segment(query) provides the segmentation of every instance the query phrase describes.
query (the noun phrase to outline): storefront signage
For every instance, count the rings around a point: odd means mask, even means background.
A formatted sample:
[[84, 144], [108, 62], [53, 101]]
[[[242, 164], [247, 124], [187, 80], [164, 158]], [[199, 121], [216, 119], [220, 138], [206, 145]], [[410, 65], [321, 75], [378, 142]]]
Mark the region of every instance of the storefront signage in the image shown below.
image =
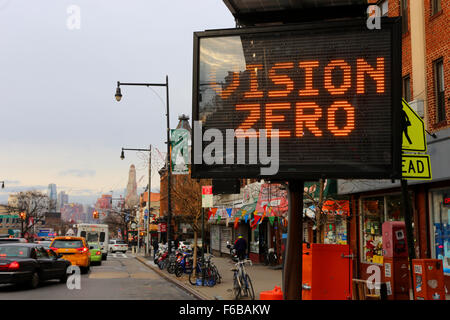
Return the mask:
[[402, 154], [402, 179], [411, 180], [431, 180], [432, 176], [430, 162], [430, 156], [423, 154]]
[[162, 233], [167, 232], [167, 223], [159, 223], [158, 225], [159, 233], [160, 231]]
[[[277, 135], [279, 148], [279, 171], [270, 178], [301, 178], [314, 180], [325, 176], [331, 178], [401, 178], [401, 131], [400, 127], [401, 75], [401, 32], [398, 18], [383, 18], [382, 29], [374, 31], [367, 29], [365, 20], [359, 20], [312, 23], [290, 26], [263, 27], [216, 30], [194, 33], [193, 121], [201, 121], [201, 129], [194, 127], [193, 140], [194, 150], [200, 150], [203, 155], [210, 150], [213, 143], [223, 145], [223, 150], [216, 150], [215, 162], [203, 160], [199, 164], [193, 154], [193, 178], [234, 177], [242, 178], [265, 177], [260, 168], [267, 167], [260, 161], [261, 153], [271, 153], [272, 137]], [[208, 129], [220, 133], [222, 139], [206, 139]], [[238, 149], [238, 143], [245, 138], [245, 147]], [[200, 130], [201, 141], [197, 141], [195, 130]], [[268, 136], [267, 144], [263, 143], [264, 133]], [[249, 146], [256, 142], [258, 151]], [[238, 129], [255, 131], [241, 133]], [[245, 148], [244, 164], [241, 155]], [[278, 130], [278, 134], [273, 133], [274, 128]], [[229, 140], [230, 128], [233, 133]]]
[[447, 207], [450, 207], [450, 195], [446, 195], [448, 194], [444, 195], [443, 205]]
[[213, 207], [213, 199], [212, 186], [202, 186], [202, 208], [209, 208]]

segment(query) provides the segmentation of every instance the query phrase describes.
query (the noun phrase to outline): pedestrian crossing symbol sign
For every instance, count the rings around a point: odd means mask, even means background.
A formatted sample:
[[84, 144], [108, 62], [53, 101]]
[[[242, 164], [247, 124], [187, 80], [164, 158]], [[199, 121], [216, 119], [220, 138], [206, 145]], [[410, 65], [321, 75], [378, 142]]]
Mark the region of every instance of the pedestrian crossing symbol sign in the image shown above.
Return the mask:
[[402, 151], [410, 151], [425, 152], [427, 151], [427, 147], [425, 135], [425, 127], [424, 122], [420, 116], [411, 108], [407, 102], [403, 98], [402, 103], [401, 128], [402, 128]]

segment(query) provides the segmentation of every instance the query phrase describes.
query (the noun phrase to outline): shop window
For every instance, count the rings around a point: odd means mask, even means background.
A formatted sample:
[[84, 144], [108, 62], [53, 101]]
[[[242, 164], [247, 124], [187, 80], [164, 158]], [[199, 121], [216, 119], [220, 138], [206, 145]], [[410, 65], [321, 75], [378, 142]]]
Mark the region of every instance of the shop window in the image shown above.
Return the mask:
[[376, 197], [372, 198], [366, 198], [362, 199], [361, 204], [362, 220], [361, 224], [362, 228], [362, 261], [370, 262], [377, 261], [378, 257], [382, 255], [382, 234], [381, 227], [384, 220], [384, 214], [385, 210], [384, 197]]
[[258, 254], [259, 252], [259, 243], [260, 237], [259, 230], [259, 226], [255, 228], [254, 228], [251, 233], [250, 250], [250, 252]]
[[402, 25], [402, 34], [406, 34], [408, 31], [408, 0], [401, 0], [401, 7]]
[[436, 14], [442, 10], [442, 7], [441, 0], [432, 0], [431, 3], [431, 15], [435, 15]]
[[444, 273], [450, 274], [450, 197], [450, 188], [431, 191], [431, 212], [430, 217], [431, 221], [430, 225], [432, 229], [431, 235], [432, 251], [432, 257], [443, 261]]
[[404, 77], [402, 83], [403, 81], [403, 85], [402, 88], [403, 94], [402, 95], [404, 99], [408, 102], [412, 101], [411, 100], [411, 93], [410, 80], [410, 76], [408, 75]]
[[436, 101], [437, 121], [438, 123], [443, 121], [446, 119], [445, 104], [445, 94], [444, 73], [444, 69], [443, 60], [442, 58], [435, 61], [434, 64], [435, 91], [436, 95]]
[[[382, 251], [383, 247], [382, 238], [382, 224], [387, 221], [404, 221], [404, 217], [402, 203], [402, 194], [393, 194], [384, 196], [363, 198], [361, 201], [361, 226], [362, 230], [361, 235], [362, 240], [361, 243], [362, 261], [372, 263], [382, 263]], [[410, 193], [411, 203], [412, 205], [414, 203], [412, 193]]]

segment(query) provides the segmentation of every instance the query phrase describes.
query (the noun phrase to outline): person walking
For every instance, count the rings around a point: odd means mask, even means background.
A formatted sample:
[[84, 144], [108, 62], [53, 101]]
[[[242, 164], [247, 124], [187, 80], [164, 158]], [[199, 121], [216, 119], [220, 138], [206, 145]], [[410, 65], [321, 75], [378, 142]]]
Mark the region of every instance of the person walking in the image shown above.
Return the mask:
[[156, 256], [159, 246], [157, 239], [156, 238], [153, 242], [154, 255], [154, 259], [156, 259]]
[[246, 257], [247, 246], [247, 242], [243, 237], [242, 235], [239, 235], [237, 240], [235, 241], [234, 248], [236, 249], [236, 253], [239, 259], [240, 260], [244, 260]]

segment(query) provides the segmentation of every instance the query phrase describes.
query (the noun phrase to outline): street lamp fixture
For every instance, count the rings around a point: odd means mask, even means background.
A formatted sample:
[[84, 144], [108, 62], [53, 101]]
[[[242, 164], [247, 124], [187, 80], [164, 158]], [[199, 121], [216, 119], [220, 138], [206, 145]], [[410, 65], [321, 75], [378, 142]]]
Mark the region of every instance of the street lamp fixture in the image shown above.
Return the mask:
[[4, 181], [1, 181], [2, 184], [1, 187], [3, 190], [5, 186], [4, 185]]
[[[169, 88], [168, 77], [166, 74], [166, 83], [122, 83], [118, 81], [116, 91], [115, 97], [118, 102], [121, 101], [122, 96], [120, 86], [141, 86], [152, 87], [150, 86], [165, 87], [166, 89], [166, 105], [167, 133], [167, 157], [166, 166], [168, 174], [168, 180], [167, 178], [168, 188], [168, 194], [167, 201], [168, 199], [167, 222], [167, 234], [168, 248], [170, 253], [171, 247], [171, 220], [172, 216], [171, 201], [171, 164], [170, 141], [170, 128], [169, 105]], [[121, 158], [124, 157], [122, 150]]]
[[[146, 227], [146, 243], [145, 252], [147, 256], [149, 253], [149, 234], [148, 225], [149, 217], [151, 209], [151, 154], [152, 156], [151, 151], [152, 146], [150, 145], [149, 149], [142, 149], [126, 148], [122, 148], [121, 157], [122, 161], [124, 158], [124, 150], [139, 151], [148, 151], [149, 153], [149, 169], [148, 192], [147, 209], [149, 214], [146, 219], [144, 218], [145, 223]], [[138, 233], [138, 252], [140, 252], [140, 246], [139, 242], [140, 230]]]
[[120, 86], [120, 82], [119, 81], [117, 85], [115, 97], [118, 102], [120, 102], [122, 97]]

